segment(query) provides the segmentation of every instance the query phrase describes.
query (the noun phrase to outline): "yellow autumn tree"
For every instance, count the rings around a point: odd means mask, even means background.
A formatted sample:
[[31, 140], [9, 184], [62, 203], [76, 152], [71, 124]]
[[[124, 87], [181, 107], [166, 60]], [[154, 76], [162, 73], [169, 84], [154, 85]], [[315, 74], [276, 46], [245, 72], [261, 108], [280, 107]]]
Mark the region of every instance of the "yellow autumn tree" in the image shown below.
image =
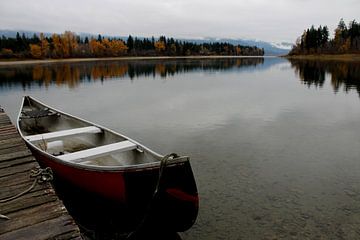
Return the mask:
[[104, 54], [107, 56], [119, 56], [127, 51], [128, 48], [122, 40], [118, 40], [114, 39], [110, 40], [108, 38], [104, 38], [101, 43], [104, 49]]
[[107, 57], [108, 56], [112, 55], [111, 48], [111, 43], [109, 39], [108, 38], [104, 38], [101, 43], [103, 45], [104, 49], [104, 53]]
[[65, 31], [64, 34], [61, 35], [61, 39], [63, 55], [65, 57], [69, 57], [74, 56], [74, 55], [76, 52], [78, 46], [76, 38], [76, 36], [73, 32], [69, 31]]
[[106, 48], [105, 47], [102, 43], [94, 39], [91, 39], [89, 43], [91, 55], [92, 54], [96, 56], [104, 56]]
[[119, 56], [127, 52], [128, 48], [122, 40], [112, 40], [110, 43], [110, 49], [113, 56]]
[[157, 41], [154, 43], [155, 49], [158, 53], [159, 53], [165, 50], [165, 43], [162, 41]]
[[63, 55], [61, 39], [59, 35], [55, 34], [53, 34], [52, 36], [53, 44], [52, 42], [53, 46], [53, 57], [57, 58], [61, 58]]
[[35, 44], [30, 44], [30, 52], [33, 57], [39, 59], [42, 57], [42, 53], [41, 48], [39, 45]]
[[97, 41], [95, 39], [91, 39], [89, 42], [89, 45], [90, 51], [92, 55], [96, 54], [97, 45]]
[[40, 40], [41, 54], [43, 58], [44, 58], [48, 57], [50, 48], [49, 49], [49, 44], [46, 38], [45, 38], [43, 33], [40, 33]]

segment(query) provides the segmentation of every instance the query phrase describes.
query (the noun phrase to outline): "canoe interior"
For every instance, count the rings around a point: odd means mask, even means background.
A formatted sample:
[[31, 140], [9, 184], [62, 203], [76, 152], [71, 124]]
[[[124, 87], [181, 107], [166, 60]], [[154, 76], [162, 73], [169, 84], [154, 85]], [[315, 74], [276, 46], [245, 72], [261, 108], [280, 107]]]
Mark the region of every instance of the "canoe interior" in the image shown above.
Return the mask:
[[[94, 126], [87, 122], [61, 113], [55, 110], [43, 105], [29, 97], [24, 97], [23, 105], [19, 119], [19, 129], [24, 137], [56, 132]], [[86, 133], [67, 136], [60, 136], [48, 140], [44, 139], [36, 140], [31, 142], [34, 146], [54, 156], [60, 156], [65, 154], [69, 154], [106, 145], [117, 143], [128, 140], [122, 136], [97, 126], [102, 130], [98, 133]], [[139, 145], [139, 148], [125, 151], [121, 151], [85, 159], [79, 164], [98, 166], [129, 166], [160, 161], [160, 156], [143, 149]], [[31, 116], [37, 112], [39, 116]]]

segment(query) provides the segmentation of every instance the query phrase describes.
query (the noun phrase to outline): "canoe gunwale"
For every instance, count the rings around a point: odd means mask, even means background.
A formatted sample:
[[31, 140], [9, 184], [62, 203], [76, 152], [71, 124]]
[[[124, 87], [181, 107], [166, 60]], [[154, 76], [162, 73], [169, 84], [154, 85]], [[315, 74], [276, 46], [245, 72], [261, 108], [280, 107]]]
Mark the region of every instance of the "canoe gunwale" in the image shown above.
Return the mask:
[[[18, 131], [22, 138], [27, 144], [31, 148], [38, 152], [38, 153], [51, 160], [61, 164], [84, 170], [106, 172], [116, 172], [139, 171], [155, 169], [160, 167], [160, 161], [138, 164], [134, 165], [112, 166], [107, 166], [87, 165], [79, 163], [71, 162], [62, 160], [44, 151], [31, 142], [24, 136], [20, 127], [20, 122], [25, 99], [25, 98], [29, 98], [33, 101], [45, 107], [53, 110], [57, 112], [62, 115], [75, 119], [90, 125], [95, 126], [103, 130], [119, 136], [128, 140], [134, 143], [140, 147], [140, 149], [149, 153], [160, 159], [164, 157], [157, 153], [146, 147], [134, 140], [124, 135], [107, 128], [78, 117], [72, 115], [45, 104], [40, 101], [29, 96], [23, 96], [20, 109], [17, 119], [17, 125]], [[189, 157], [185, 156], [181, 156], [175, 159], [169, 159], [168, 166], [183, 164], [189, 161]]]

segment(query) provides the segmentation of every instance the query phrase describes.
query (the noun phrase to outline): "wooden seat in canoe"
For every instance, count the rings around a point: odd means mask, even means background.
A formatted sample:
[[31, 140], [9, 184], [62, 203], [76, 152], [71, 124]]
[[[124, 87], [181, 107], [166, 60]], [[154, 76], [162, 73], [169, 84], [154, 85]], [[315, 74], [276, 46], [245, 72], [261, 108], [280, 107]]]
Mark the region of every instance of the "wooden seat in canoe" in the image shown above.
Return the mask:
[[91, 159], [107, 155], [118, 152], [122, 152], [136, 149], [137, 145], [130, 141], [126, 140], [119, 142], [110, 144], [97, 147], [76, 152], [63, 155], [56, 157], [58, 158], [65, 161], [71, 161], [69, 162], [79, 163], [87, 161]]
[[88, 127], [76, 128], [67, 130], [63, 130], [59, 131], [46, 133], [42, 134], [33, 135], [25, 136], [26, 139], [32, 142], [34, 141], [45, 140], [50, 140], [56, 138], [64, 137], [82, 134], [91, 133], [100, 133], [102, 130], [99, 128], [94, 126], [90, 126]]

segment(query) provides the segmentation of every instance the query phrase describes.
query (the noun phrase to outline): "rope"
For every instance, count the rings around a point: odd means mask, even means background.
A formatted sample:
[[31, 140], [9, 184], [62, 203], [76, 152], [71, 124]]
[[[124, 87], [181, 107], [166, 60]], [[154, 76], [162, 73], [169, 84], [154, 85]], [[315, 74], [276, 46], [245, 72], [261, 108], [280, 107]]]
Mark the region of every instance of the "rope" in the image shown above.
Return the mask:
[[152, 197], [149, 203], [146, 211], [142, 219], [138, 225], [135, 230], [128, 234], [128, 237], [127, 235], [126, 239], [130, 239], [134, 237], [136, 238], [136, 233], [139, 232], [144, 225], [148, 217], [149, 217], [154, 204], [155, 204], [157, 198], [159, 194], [162, 180], [163, 173], [166, 167], [167, 163], [170, 158], [175, 158], [179, 157], [176, 153], [172, 153], [163, 157], [160, 162], [159, 175], [157, 183]]
[[171, 153], [162, 158], [161, 160], [159, 172], [159, 175], [156, 187], [154, 192], [153, 197], [158, 194], [160, 187], [160, 185], [162, 178], [163, 173], [169, 159], [172, 158], [172, 159], [175, 158], [180, 157], [175, 153]]
[[[44, 184], [42, 183], [48, 182], [53, 180], [53, 174], [51, 168], [48, 167], [44, 169], [38, 167], [36, 168], [31, 170], [30, 173], [30, 178], [35, 178], [31, 186], [23, 191], [11, 197], [3, 199], [0, 199], [0, 203], [3, 203], [11, 201], [16, 199], [24, 195], [29, 192], [35, 187], [37, 183], [40, 184]], [[7, 216], [0, 214], [0, 218], [6, 219], [10, 220], [9, 219]]]

